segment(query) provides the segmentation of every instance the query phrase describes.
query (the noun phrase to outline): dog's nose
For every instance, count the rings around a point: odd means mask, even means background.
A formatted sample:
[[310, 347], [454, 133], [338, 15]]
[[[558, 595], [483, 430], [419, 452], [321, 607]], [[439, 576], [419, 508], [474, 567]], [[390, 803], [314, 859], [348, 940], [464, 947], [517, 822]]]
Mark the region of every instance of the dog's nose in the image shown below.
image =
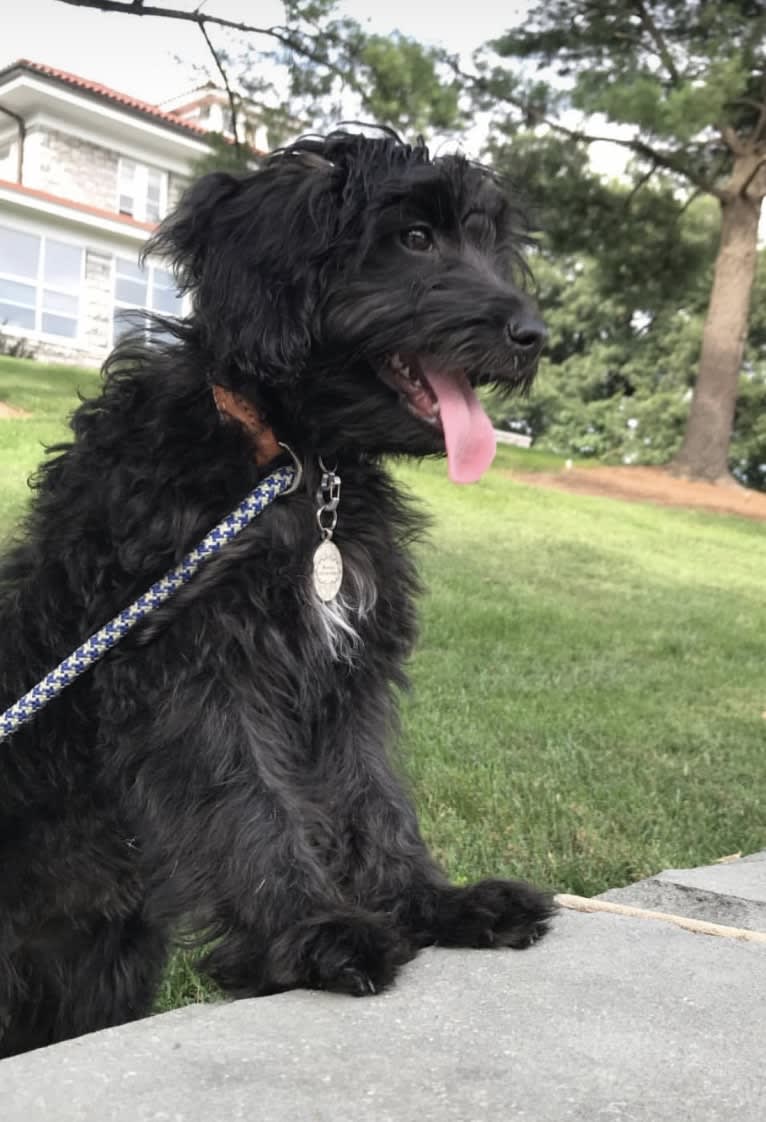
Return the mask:
[[541, 350], [546, 340], [547, 332], [541, 320], [530, 310], [521, 310], [508, 320], [505, 327], [505, 332], [508, 343], [514, 348], [522, 351], [530, 357], [537, 355]]

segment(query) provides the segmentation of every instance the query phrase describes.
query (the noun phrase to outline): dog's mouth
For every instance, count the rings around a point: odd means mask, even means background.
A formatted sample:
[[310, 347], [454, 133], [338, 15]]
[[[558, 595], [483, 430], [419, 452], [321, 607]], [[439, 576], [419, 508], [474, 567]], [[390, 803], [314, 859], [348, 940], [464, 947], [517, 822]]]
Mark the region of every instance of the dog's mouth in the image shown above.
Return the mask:
[[437, 429], [442, 429], [441, 410], [439, 400], [416, 356], [404, 356], [397, 352], [389, 357], [381, 373], [382, 380], [398, 393], [401, 400], [411, 413], [430, 426]]
[[493, 427], [477, 396], [466, 371], [460, 368], [446, 368], [434, 358], [396, 353], [388, 357], [380, 373], [381, 380], [398, 394], [400, 400], [409, 412], [423, 423], [443, 435], [451, 480], [458, 483], [476, 482], [488, 468], [495, 456], [496, 442]]

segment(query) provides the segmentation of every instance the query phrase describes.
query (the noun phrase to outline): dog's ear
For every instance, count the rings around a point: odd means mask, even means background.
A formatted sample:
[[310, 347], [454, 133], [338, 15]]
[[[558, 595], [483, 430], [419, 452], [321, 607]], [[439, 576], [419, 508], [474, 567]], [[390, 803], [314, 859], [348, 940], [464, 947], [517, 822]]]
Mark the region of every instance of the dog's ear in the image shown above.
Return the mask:
[[217, 172], [203, 176], [194, 182], [183, 196], [176, 210], [169, 215], [145, 246], [142, 255], [143, 259], [154, 253], [160, 255], [172, 266], [180, 287], [184, 291], [192, 291], [201, 280], [205, 256], [210, 240], [215, 216], [240, 189], [240, 181], [233, 175]]
[[236, 366], [242, 372], [271, 381], [299, 373], [310, 353], [315, 329], [315, 311], [321, 288], [321, 274], [328, 261], [338, 219], [333, 165], [301, 158], [271, 157], [262, 170], [240, 177], [215, 172], [202, 178], [189, 189], [177, 211], [165, 221], [147, 249], [171, 259], [181, 287], [193, 296], [195, 321], [216, 372]]

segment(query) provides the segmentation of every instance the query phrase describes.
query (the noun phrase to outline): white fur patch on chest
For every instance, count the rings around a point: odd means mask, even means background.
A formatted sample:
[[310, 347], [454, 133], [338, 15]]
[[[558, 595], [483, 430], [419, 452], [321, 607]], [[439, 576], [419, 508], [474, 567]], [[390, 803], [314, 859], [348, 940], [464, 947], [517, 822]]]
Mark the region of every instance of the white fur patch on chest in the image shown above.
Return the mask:
[[322, 645], [334, 661], [352, 663], [361, 648], [362, 641], [358, 626], [373, 609], [377, 600], [377, 587], [371, 566], [359, 564], [344, 554], [343, 563], [343, 584], [337, 595], [332, 600], [322, 601], [311, 581], [311, 602]]

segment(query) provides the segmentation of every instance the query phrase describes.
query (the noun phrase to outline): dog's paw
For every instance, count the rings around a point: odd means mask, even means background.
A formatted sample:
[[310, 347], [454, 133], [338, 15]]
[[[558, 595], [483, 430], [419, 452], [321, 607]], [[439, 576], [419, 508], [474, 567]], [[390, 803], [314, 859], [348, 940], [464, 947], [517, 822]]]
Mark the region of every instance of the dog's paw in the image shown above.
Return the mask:
[[439, 913], [436, 941], [442, 945], [480, 948], [499, 947], [525, 948], [533, 944], [544, 935], [557, 908], [552, 896], [542, 892], [523, 882], [496, 879], [482, 881], [469, 887], [452, 889]]
[[412, 955], [398, 933], [381, 922], [344, 918], [328, 919], [315, 924], [304, 936], [301, 954], [301, 972], [304, 976], [303, 984], [313, 988], [345, 993], [355, 996], [366, 996], [378, 993], [391, 985], [396, 975], [398, 967]]

